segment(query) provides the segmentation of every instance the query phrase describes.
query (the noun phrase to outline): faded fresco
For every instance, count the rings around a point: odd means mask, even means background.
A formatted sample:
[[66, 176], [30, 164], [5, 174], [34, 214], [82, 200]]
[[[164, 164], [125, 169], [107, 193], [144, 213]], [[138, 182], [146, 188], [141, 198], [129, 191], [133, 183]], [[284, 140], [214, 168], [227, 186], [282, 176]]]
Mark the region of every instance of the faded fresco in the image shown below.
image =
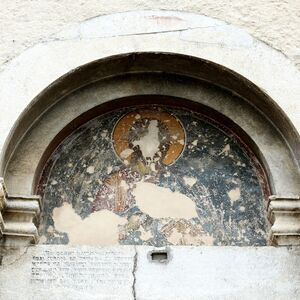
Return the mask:
[[44, 209], [40, 228], [41, 238], [40, 242], [49, 244], [126, 245], [151, 245], [155, 246], [172, 245], [265, 245], [267, 226], [264, 209], [264, 182], [253, 161], [235, 139], [197, 113], [173, 108], [150, 106], [137, 109], [121, 109], [101, 116], [85, 124], [65, 140], [53, 154], [45, 170], [38, 190], [43, 195]]

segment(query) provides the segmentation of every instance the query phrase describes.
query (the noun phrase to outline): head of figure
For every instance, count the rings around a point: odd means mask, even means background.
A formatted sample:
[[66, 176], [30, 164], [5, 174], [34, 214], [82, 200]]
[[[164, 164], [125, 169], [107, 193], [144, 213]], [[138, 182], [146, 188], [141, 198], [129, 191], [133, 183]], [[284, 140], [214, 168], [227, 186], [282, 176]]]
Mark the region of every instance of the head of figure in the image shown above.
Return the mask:
[[114, 148], [118, 156], [123, 160], [124, 164], [129, 166], [142, 174], [147, 174], [161, 170], [162, 166], [170, 165], [176, 161], [183, 151], [185, 142], [185, 132], [181, 123], [176, 117], [165, 111], [161, 110], [139, 110], [128, 113], [121, 117], [114, 128], [113, 135]]
[[131, 157], [130, 164], [135, 167], [136, 166], [142, 167], [144, 169], [150, 171], [155, 171], [159, 169], [163, 164], [163, 159], [165, 158], [170, 147], [171, 136], [167, 126], [162, 121], [152, 118], [143, 118], [136, 121], [130, 129], [128, 135], [129, 148], [133, 150]]

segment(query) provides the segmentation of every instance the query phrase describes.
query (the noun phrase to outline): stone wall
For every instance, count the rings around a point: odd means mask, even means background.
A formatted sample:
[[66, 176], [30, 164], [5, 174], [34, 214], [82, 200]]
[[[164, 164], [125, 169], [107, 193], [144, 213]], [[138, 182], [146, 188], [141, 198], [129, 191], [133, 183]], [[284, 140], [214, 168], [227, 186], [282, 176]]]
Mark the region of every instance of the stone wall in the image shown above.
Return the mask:
[[54, 0], [41, 0], [37, 1], [25, 0], [1, 0], [0, 5], [0, 64], [5, 62], [16, 56], [29, 47], [47, 40], [50, 35], [59, 31], [69, 25], [100, 15], [124, 11], [149, 9], [154, 10], [162, 9], [194, 12], [223, 20], [231, 24], [242, 28], [254, 36], [282, 52], [300, 67], [300, 1], [268, 0], [264, 1], [250, 0], [232, 0], [229, 5], [227, 0], [205, 1], [190, 0], [186, 1], [172, 0], [119, 0], [115, 1], [97, 0], [83, 0], [79, 1], [65, 0], [60, 1]]
[[[2, 64], [18, 55], [26, 48], [41, 42], [39, 46], [28, 51], [6, 67], [0, 75], [2, 118], [0, 125], [1, 143], [11, 138], [10, 134], [14, 124], [20, 131], [13, 132], [18, 144], [28, 129], [43, 129], [40, 123], [34, 123], [56, 100], [57, 95], [46, 97], [49, 107], [36, 96], [58, 78], [83, 64], [115, 54], [150, 51], [179, 53], [213, 61], [238, 73], [257, 85], [281, 107], [299, 131], [300, 125], [297, 110], [300, 91], [299, 72], [278, 52], [255, 40], [239, 29], [196, 15], [154, 12], [123, 15], [95, 19], [54, 36], [50, 35], [69, 25], [97, 15], [129, 10], [152, 9], [186, 10], [219, 18], [240, 27], [279, 50], [295, 62], [299, 61], [299, 2], [267, 1], [232, 1], [230, 6], [227, 1], [204, 2], [194, 1], [160, 1], [88, 1], [11, 1], [3, 0], [0, 5], [0, 23], [2, 43], [0, 55]], [[110, 248], [79, 246], [75, 248], [63, 245], [38, 245], [16, 249], [0, 247], [0, 299], [164, 299], [299, 299], [299, 247], [209, 247], [171, 246], [165, 250], [147, 246], [122, 246]], [[0, 199], [4, 220], [3, 231], [6, 239], [37, 237], [32, 219], [39, 214], [38, 198], [30, 195], [35, 166], [19, 180], [9, 183], [10, 193], [16, 193], [25, 187], [28, 195], [20, 199], [3, 191]], [[269, 153], [271, 165], [277, 167], [271, 172], [285, 195], [298, 187], [296, 178], [291, 171], [292, 167], [298, 175], [297, 165], [284, 157], [266, 133], [274, 138], [273, 131], [269, 131], [264, 127], [245, 126], [245, 130], [254, 132], [250, 137], [263, 140], [263, 146], [259, 148]], [[272, 197], [269, 209], [274, 229], [279, 236], [295, 233], [298, 242], [299, 198], [298, 194], [292, 198]], [[38, 135], [27, 135], [28, 148], [15, 147], [32, 167], [34, 155], [39, 151], [43, 153], [47, 145], [41, 145], [50, 135], [45, 135], [38, 142], [34, 142]], [[216, 102], [228, 114], [234, 113], [234, 121], [259, 126], [260, 122], [251, 122], [251, 113], [244, 117], [246, 106], [236, 105], [230, 110], [220, 102]], [[54, 110], [54, 117], [48, 112], [45, 117], [48, 133], [55, 135], [60, 125], [57, 119], [60, 115]], [[67, 122], [66, 117], [77, 116], [79, 106], [72, 106], [73, 110], [61, 110], [61, 121]], [[16, 169], [12, 168], [11, 177], [15, 180], [18, 170], [24, 171], [24, 164], [17, 158]], [[127, 85], [123, 84], [107, 91], [119, 97]], [[19, 115], [26, 108], [30, 113], [26, 116], [33, 121], [20, 123]], [[140, 89], [145, 93], [145, 85], [129, 85], [136, 94]], [[178, 96], [181, 85], [177, 84], [177, 90], [170, 85], [163, 85]], [[288, 124], [285, 118], [275, 118], [275, 125]], [[149, 90], [156, 87], [153, 80], [144, 82]], [[271, 112], [268, 116], [272, 121], [272, 111], [266, 102], [259, 101]], [[41, 106], [26, 106], [32, 103], [32, 99]], [[287, 221], [283, 215], [295, 216]], [[98, 99], [91, 107], [103, 102]], [[210, 97], [207, 105], [212, 105], [211, 99], [219, 100]], [[159, 83], [158, 93], [164, 91]], [[202, 28], [206, 28], [208, 32], [204, 36]], [[27, 206], [30, 200], [35, 206]], [[184, 26], [177, 24], [180, 19]], [[198, 47], [205, 43], [205, 48]]]
[[11, 254], [4, 257], [0, 271], [0, 298], [5, 300], [62, 299], [128, 300], [132, 299], [155, 300], [161, 299], [166, 300], [225, 299], [299, 299], [299, 250], [295, 249], [263, 247], [195, 247], [179, 246], [166, 249], [167, 259], [153, 260], [152, 247], [142, 246], [129, 246], [102, 248], [98, 247], [75, 247], [50, 245], [29, 247], [24, 255]]

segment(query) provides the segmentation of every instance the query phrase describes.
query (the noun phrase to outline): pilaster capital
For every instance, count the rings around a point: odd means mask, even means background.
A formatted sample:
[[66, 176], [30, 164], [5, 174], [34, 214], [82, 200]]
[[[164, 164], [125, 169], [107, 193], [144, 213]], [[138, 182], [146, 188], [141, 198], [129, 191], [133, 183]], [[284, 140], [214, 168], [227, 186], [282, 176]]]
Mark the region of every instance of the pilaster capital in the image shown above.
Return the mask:
[[272, 245], [300, 245], [300, 196], [281, 196], [273, 195], [269, 197], [268, 209], [267, 207], [268, 217], [272, 225], [270, 231], [270, 240]]
[[38, 233], [37, 226], [39, 219], [41, 208], [41, 202], [40, 196], [32, 195], [9, 195], [5, 186], [3, 178], [0, 178], [0, 237], [2, 237], [5, 244], [14, 244], [19, 243], [24, 244], [24, 242], [28, 243], [36, 243], [38, 240]]

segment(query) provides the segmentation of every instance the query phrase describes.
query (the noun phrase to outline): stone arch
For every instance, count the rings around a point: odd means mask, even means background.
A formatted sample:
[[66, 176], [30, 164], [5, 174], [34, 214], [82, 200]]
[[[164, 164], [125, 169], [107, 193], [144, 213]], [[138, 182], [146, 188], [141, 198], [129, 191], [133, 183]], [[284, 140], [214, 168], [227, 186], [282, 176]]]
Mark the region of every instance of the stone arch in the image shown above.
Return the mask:
[[[171, 12], [134, 12], [94, 18], [57, 35], [55, 39], [47, 44], [34, 47], [9, 64], [0, 75], [0, 81], [4, 89], [2, 99], [13, 96], [15, 108], [10, 118], [4, 118], [0, 140], [7, 142], [2, 147], [1, 172], [6, 182], [10, 193], [31, 194], [36, 170], [48, 146], [61, 130], [84, 112], [92, 109], [105, 101], [136, 95], [151, 94], [160, 94], [168, 96], [176, 96], [186, 89], [188, 93], [182, 97], [197, 102], [197, 87], [199, 82], [206, 82], [225, 89], [238, 96], [241, 101], [227, 99], [226, 103], [202, 99], [198, 100], [203, 104], [223, 114], [251, 137], [269, 173], [273, 193], [289, 202], [289, 197], [295, 198], [299, 190], [299, 124], [297, 118], [297, 111], [290, 108], [296, 107], [299, 90], [300, 76], [291, 64], [280, 54], [254, 39], [242, 31], [222, 22], [194, 14]], [[106, 100], [87, 102], [77, 111], [72, 110], [70, 96], [72, 92], [97, 81], [106, 96]], [[97, 29], [110, 18], [124, 25], [109, 34]], [[210, 27], [221, 34], [212, 46], [205, 46], [211, 33]], [[138, 32], [131, 26], [132, 18], [145, 23], [143, 32]], [[68, 119], [54, 119], [52, 114], [60, 111], [65, 117], [64, 109], [69, 110]], [[54, 62], [46, 73], [43, 65], [48, 59]], [[161, 78], [168, 78], [168, 85], [161, 86]], [[284, 71], [284, 77], [280, 77], [278, 73], [279, 65]], [[268, 58], [273, 64], [266, 64], [262, 57]], [[73, 55], [66, 57], [65, 53], [73, 49]], [[117, 51], [113, 46], [115, 43], [121, 44]], [[9, 81], [13, 75], [15, 84], [11, 85]], [[198, 33], [202, 32], [202, 40], [198, 40]], [[122, 85], [122, 90], [117, 88], [116, 83]], [[8, 103], [4, 110], [12, 109]], [[238, 105], [239, 115], [234, 111]], [[35, 76], [29, 76], [34, 69]], [[262, 131], [257, 131], [257, 123]], [[268, 80], [269, 75], [273, 76], [272, 80]], [[288, 95], [290, 101], [284, 101]]]
[[[260, 89], [246, 79], [235, 73], [211, 62], [175, 54], [151, 53], [133, 53], [96, 61], [81, 67], [59, 79], [37, 96], [31, 105], [26, 109], [26, 113], [20, 117], [18, 125], [14, 130], [6, 151], [5, 156], [10, 157], [10, 151], [16, 155], [14, 143], [18, 144], [21, 138], [33, 125], [33, 120], [38, 120], [41, 115], [46, 116], [48, 108], [60, 104], [61, 100], [72, 91], [96, 81], [103, 82], [103, 86], [113, 84], [113, 81], [121, 83], [126, 81], [126, 75], [132, 78], [139, 76], [148, 76], [149, 80], [154, 79], [160, 73], [167, 74], [171, 80], [178, 78], [182, 78], [183, 85], [188, 89], [189, 82], [195, 86], [198, 80], [212, 83], [239, 95], [243, 106], [249, 103], [256, 108], [265, 124], [270, 124], [272, 135], [277, 135], [278, 141], [281, 140], [281, 149], [285, 149], [285, 164], [275, 165], [272, 161], [274, 153], [270, 156], [274, 143], [268, 147], [258, 134], [256, 138], [255, 126], [251, 128], [251, 122], [244, 116], [234, 116], [235, 103], [229, 108], [218, 109], [218, 104], [202, 103], [225, 115], [244, 130], [253, 140], [261, 153], [261, 157], [265, 162], [266, 168], [270, 169], [269, 176], [274, 178], [270, 181], [274, 193], [283, 194], [289, 183], [297, 189], [297, 173], [296, 162], [297, 148], [293, 148], [293, 143], [297, 143], [296, 134], [298, 134], [287, 119], [284, 124], [280, 121], [286, 118], [284, 113], [279, 109], [274, 101]], [[113, 95], [109, 88], [107, 92], [110, 96], [107, 101], [128, 96], [148, 94], [159, 94], [158, 89], [162, 89], [156, 79], [156, 85], [150, 86], [147, 91], [141, 86], [140, 91], [134, 91], [129, 84], [126, 91], [124, 84], [124, 93], [117, 90], [118, 95]], [[53, 133], [42, 134], [47, 141], [45, 145], [49, 144], [56, 134], [75, 118], [80, 116], [85, 110], [90, 110], [102, 103], [107, 102], [102, 100], [103, 102], [93, 103], [82, 110], [78, 109], [68, 120], [61, 120], [60, 128]], [[22, 173], [27, 182], [30, 175], [35, 169], [45, 149], [39, 149], [40, 153], [34, 158], [27, 159], [30, 169], [26, 175], [24, 165]], [[32, 178], [30, 184], [23, 187], [17, 192], [22, 193], [32, 193]], [[277, 151], [277, 161], [283, 157], [284, 152]], [[173, 95], [168, 87], [168, 91], [161, 91], [162, 95]], [[24, 180], [14, 175], [15, 180], [19, 182], [19, 187]], [[285, 171], [286, 182], [282, 182], [282, 175]], [[281, 172], [277, 173], [274, 168], [281, 168]], [[23, 161], [27, 161], [22, 150], [22, 152]], [[145, 80], [137, 80], [143, 85]], [[190, 100], [197, 101], [193, 95]], [[284, 166], [290, 165], [288, 171]], [[162, 61], [167, 61], [166, 67]], [[277, 122], [281, 126], [274, 126]], [[175, 83], [171, 89], [175, 89]], [[7, 186], [13, 186], [13, 182]], [[34, 153], [30, 151], [31, 156]]]

